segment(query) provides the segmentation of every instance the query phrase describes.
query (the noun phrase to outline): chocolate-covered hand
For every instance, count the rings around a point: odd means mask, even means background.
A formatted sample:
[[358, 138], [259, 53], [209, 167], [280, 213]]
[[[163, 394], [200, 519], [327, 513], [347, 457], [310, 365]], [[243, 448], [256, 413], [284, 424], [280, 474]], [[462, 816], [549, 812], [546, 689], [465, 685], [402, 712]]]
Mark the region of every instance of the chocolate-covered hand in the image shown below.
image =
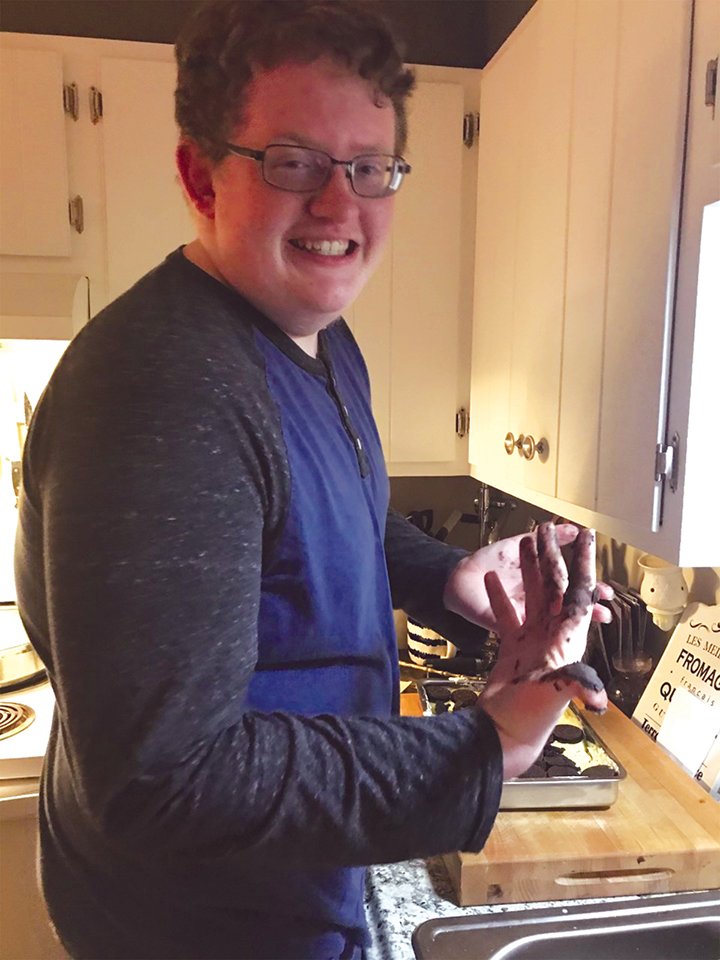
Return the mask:
[[555, 724], [570, 700], [577, 697], [590, 709], [600, 712], [607, 707], [607, 695], [594, 669], [582, 663], [594, 601], [595, 581], [595, 533], [590, 530], [581, 530], [576, 538], [569, 576], [562, 556], [555, 527], [548, 523], [538, 527], [537, 542], [529, 536], [521, 539], [519, 557], [525, 596], [525, 616], [521, 618], [497, 574], [489, 571], [484, 581], [495, 617], [500, 641], [499, 657], [477, 705], [494, 719], [503, 747], [506, 778], [517, 776], [530, 766], [540, 753]]
[[[485, 576], [490, 570], [497, 573], [504, 589], [520, 617], [524, 617], [524, 586], [521, 573], [520, 544], [529, 538], [535, 543], [537, 534], [533, 533], [506, 538], [481, 548], [460, 561], [449, 576], [444, 593], [444, 603], [447, 609], [459, 614], [470, 621], [492, 630], [497, 630], [497, 622], [485, 587]], [[612, 599], [614, 591], [605, 583], [597, 583], [592, 608], [592, 619], [601, 622], [610, 622], [612, 615], [609, 608], [595, 601]], [[580, 531], [573, 524], [559, 524], [554, 527], [559, 547], [574, 543]]]

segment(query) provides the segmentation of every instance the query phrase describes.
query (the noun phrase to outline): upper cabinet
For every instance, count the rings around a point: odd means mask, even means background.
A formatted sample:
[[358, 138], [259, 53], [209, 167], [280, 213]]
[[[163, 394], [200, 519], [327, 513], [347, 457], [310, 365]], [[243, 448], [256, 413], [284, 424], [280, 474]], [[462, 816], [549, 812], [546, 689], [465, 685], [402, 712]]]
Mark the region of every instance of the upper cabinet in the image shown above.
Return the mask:
[[[175, 71], [172, 47], [166, 45], [60, 37], [2, 34], [3, 62], [32, 61], [2, 104], [3, 117], [28, 133], [23, 150], [47, 165], [25, 169], [18, 147], [3, 160], [3, 198], [21, 193], [28, 210], [36, 203], [35, 245], [2, 250], [19, 256], [0, 256], [0, 280], [9, 273], [64, 272], [88, 276], [92, 313], [120, 294], [172, 250], [193, 237], [194, 228], [173, 163], [177, 138], [173, 106]], [[396, 219], [387, 254], [374, 279], [346, 316], [365, 353], [373, 386], [373, 403], [391, 474], [455, 474], [467, 472], [467, 430], [456, 430], [456, 412], [469, 407], [469, 354], [472, 314], [472, 285], [477, 146], [464, 146], [464, 113], [478, 111], [479, 81], [478, 71], [419, 66], [417, 89], [410, 101], [410, 138], [406, 153], [413, 170], [396, 199]], [[65, 238], [64, 252], [51, 261], [42, 228], [52, 218]], [[21, 231], [5, 229], [5, 219], [31, 227], [30, 216], [3, 208], [3, 238], [18, 239]], [[77, 121], [62, 113], [62, 84], [77, 90]], [[68, 199], [79, 196], [84, 215], [81, 234], [68, 223]], [[54, 109], [53, 140], [44, 139], [45, 121], [37, 112], [37, 97]], [[48, 183], [58, 198], [52, 209], [36, 185]], [[38, 59], [49, 64], [43, 74], [33, 65]], [[29, 72], [34, 76], [31, 86], [22, 78]]]
[[703, 217], [709, 244], [711, 203], [720, 199], [717, 109], [710, 104], [708, 61], [718, 56], [718, 5], [711, 0], [612, 0], [540, 0], [482, 74], [470, 458], [473, 475], [526, 500], [686, 566], [720, 564], [720, 518], [711, 498], [696, 494], [720, 483], [720, 458], [711, 440], [720, 403], [716, 376], [708, 376], [708, 350], [717, 361], [718, 295], [706, 297], [707, 309], [696, 303]]
[[101, 87], [103, 99], [103, 159], [107, 229], [108, 297], [114, 299], [182, 243], [192, 240], [194, 233], [191, 217], [175, 167], [175, 152], [178, 137], [175, 123], [173, 102], [176, 71], [174, 61], [146, 60], [104, 56], [101, 61]]
[[[70, 37], [0, 33], [0, 67], [2, 71], [0, 122], [0, 300], [14, 300], [22, 285], [4, 278], [26, 274], [41, 278], [44, 291], [62, 287], [51, 278], [57, 275], [87, 278], [90, 314], [94, 314], [168, 252], [190, 237], [189, 220], [180, 188], [174, 181], [175, 131], [172, 108], [173, 53], [169, 45]], [[27, 336], [37, 336], [38, 325], [27, 323]], [[18, 315], [31, 316], [31, 302]], [[8, 307], [0, 303], [3, 318]]]
[[65, 122], [62, 58], [58, 52], [48, 50], [2, 49], [0, 59], [0, 255], [56, 257], [68, 257], [71, 253], [71, 227], [68, 214], [70, 200]]
[[[532, 11], [532, 24], [522, 23], [482, 77], [476, 263], [475, 323], [473, 340], [470, 460], [481, 469], [480, 478], [498, 487], [554, 495], [558, 453], [559, 388], [562, 350], [568, 154], [570, 142], [573, 45], [569, 2], [556, 0]], [[521, 456], [520, 438], [539, 447], [531, 459]]]
[[409, 143], [405, 155], [413, 168], [396, 197], [393, 232], [382, 264], [346, 316], [366, 357], [372, 383], [373, 407], [391, 475], [463, 474], [467, 472], [467, 438], [456, 422], [458, 411], [469, 407], [469, 350], [470, 340], [477, 147], [463, 144], [463, 116], [475, 117], [479, 88], [477, 72], [417, 66], [417, 85], [409, 104]]

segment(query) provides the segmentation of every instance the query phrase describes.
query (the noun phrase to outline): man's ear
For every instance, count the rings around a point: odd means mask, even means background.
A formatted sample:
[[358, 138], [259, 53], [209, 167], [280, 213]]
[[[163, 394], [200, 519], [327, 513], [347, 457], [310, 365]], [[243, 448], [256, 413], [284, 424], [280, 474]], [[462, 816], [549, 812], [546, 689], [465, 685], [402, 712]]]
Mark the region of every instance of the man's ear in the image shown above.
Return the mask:
[[208, 219], [214, 219], [215, 194], [213, 188], [212, 175], [213, 165], [193, 140], [184, 138], [179, 142], [176, 152], [176, 165], [186, 193], [193, 206], [200, 214]]

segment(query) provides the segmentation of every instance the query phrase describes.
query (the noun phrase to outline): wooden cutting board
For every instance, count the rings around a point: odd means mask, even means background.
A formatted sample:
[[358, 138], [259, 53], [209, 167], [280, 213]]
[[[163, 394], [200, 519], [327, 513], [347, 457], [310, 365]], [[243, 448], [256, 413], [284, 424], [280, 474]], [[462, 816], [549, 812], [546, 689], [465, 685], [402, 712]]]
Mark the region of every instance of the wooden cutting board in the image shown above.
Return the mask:
[[628, 776], [620, 785], [618, 800], [607, 810], [525, 811], [500, 812], [484, 850], [480, 854], [456, 853], [444, 857], [461, 906], [647, 894], [720, 887], [720, 804], [639, 728], [612, 705], [603, 717], [584, 716], [625, 768]]

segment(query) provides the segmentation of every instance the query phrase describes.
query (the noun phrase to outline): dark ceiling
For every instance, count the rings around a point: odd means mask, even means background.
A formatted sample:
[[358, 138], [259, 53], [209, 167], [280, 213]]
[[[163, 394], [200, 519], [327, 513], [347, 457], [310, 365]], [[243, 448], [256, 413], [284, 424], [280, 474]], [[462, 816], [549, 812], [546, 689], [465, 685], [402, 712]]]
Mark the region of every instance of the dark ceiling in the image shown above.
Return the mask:
[[[535, 0], [374, 0], [394, 25], [405, 45], [407, 62], [479, 68], [484, 66], [533, 4]], [[197, 0], [0, 0], [0, 30], [11, 32], [53, 34], [173, 43], [181, 23]]]

